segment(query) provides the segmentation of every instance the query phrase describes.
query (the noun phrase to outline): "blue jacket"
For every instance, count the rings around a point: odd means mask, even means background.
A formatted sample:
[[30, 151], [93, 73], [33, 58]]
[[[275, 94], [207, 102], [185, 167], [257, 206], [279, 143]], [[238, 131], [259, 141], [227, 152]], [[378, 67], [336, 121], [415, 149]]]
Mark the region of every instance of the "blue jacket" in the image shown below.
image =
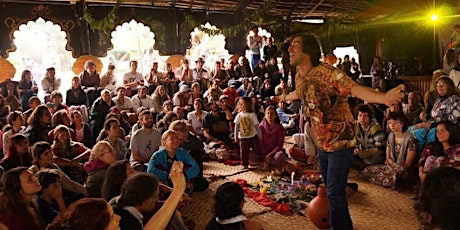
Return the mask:
[[[148, 165], [147, 173], [151, 174], [155, 176], [160, 180], [168, 180], [169, 170], [167, 160], [168, 159], [166, 149], [162, 148], [154, 153], [151, 158]], [[184, 163], [184, 171], [186, 179], [191, 179], [197, 176], [199, 172], [199, 167], [197, 163], [187, 151], [182, 148], [178, 148], [175, 155], [176, 159]]]

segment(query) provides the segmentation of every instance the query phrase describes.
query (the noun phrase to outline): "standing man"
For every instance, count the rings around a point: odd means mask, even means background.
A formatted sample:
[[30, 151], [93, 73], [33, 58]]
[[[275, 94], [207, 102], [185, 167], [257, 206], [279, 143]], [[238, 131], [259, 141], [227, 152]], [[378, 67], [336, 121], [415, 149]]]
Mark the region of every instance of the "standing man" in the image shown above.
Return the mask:
[[282, 63], [284, 76], [283, 77], [286, 82], [288, 82], [289, 74], [290, 72], [291, 78], [292, 89], [295, 90], [295, 83], [296, 67], [292, 65], [290, 65], [290, 58], [288, 49], [289, 49], [291, 38], [290, 36], [286, 36], [285, 40], [281, 45], [280, 50], [282, 55], [282, 59], [281, 61]]
[[133, 60], [134, 61], [130, 61], [130, 69], [131, 71], [124, 74], [123, 79], [123, 85], [126, 87], [127, 91], [127, 96], [129, 96], [129, 97], [138, 93], [138, 87], [144, 85], [144, 79], [141, 73], [137, 72], [138, 62]]
[[248, 42], [247, 44], [250, 50], [251, 58], [251, 70], [255, 68], [258, 65], [258, 61], [261, 60], [260, 50], [262, 46], [262, 37], [258, 35], [258, 26], [255, 26], [251, 28], [251, 30], [253, 33], [248, 36]]
[[305, 106], [304, 116], [309, 120], [314, 139], [317, 145], [320, 167], [327, 189], [330, 209], [330, 224], [332, 229], [354, 229], [349, 212], [345, 190], [349, 171], [353, 156], [353, 150], [356, 145], [354, 119], [347, 101], [348, 96], [352, 95], [371, 103], [382, 103], [389, 106], [400, 102], [404, 95], [400, 92], [404, 90], [404, 85], [398, 86], [384, 94], [359, 85], [341, 71], [326, 64], [320, 63], [322, 49], [317, 37], [312, 34], [295, 35], [289, 48], [290, 64], [298, 67], [296, 90], [289, 94], [285, 94], [275, 97], [276, 100], [285, 101], [300, 99]]

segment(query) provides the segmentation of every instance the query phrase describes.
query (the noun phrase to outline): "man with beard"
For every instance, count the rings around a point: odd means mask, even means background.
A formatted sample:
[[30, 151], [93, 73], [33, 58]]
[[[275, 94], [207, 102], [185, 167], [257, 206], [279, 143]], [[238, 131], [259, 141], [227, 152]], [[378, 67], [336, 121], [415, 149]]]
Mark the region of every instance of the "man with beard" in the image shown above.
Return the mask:
[[90, 125], [91, 125], [91, 129], [94, 139], [96, 139], [101, 130], [102, 130], [105, 119], [111, 107], [116, 106], [115, 102], [113, 102], [110, 93], [107, 89], [103, 89], [101, 93], [101, 97], [97, 98], [94, 102], [91, 108], [90, 112], [91, 116], [91, 120]]
[[234, 116], [228, 108], [226, 103], [221, 103], [218, 105], [216, 101], [209, 102], [210, 111], [203, 120], [203, 125], [202, 125], [204, 137], [205, 136], [209, 142], [214, 142], [222, 145], [225, 144], [231, 148], [235, 148], [236, 143], [230, 137], [231, 130], [230, 129], [229, 122], [233, 120]]
[[138, 130], [132, 135], [130, 145], [131, 151], [130, 162], [133, 168], [138, 171], [145, 171], [146, 167], [144, 164], [148, 163], [153, 153], [158, 150], [161, 144], [161, 133], [155, 128], [153, 128], [153, 117], [151, 112], [147, 110], [144, 111], [139, 114], [139, 120], [142, 128]]

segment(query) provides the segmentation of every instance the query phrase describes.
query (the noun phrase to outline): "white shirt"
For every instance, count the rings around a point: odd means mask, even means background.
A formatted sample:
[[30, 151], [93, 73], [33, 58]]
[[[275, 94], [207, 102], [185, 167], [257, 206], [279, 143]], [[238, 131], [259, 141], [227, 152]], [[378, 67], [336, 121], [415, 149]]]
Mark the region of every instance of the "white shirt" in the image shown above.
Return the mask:
[[187, 119], [191, 124], [193, 128], [193, 129], [197, 131], [197, 133], [201, 134], [204, 132], [200, 129], [202, 129], [202, 122], [204, 118], [208, 113], [209, 112], [203, 111], [200, 117], [197, 117], [196, 115], [196, 111], [193, 111], [187, 114]]
[[125, 96], [124, 95], [124, 99], [122, 103], [118, 101], [118, 97], [113, 97], [112, 100], [116, 105], [119, 109], [124, 110], [128, 110], [133, 108], [133, 106], [130, 98]]
[[[131, 71], [126, 73], [125, 73], [123, 77], [123, 81], [127, 81], [125, 82], [130, 83], [137, 81], [143, 81], [144, 79], [141, 73], [137, 72], [134, 74], [131, 73]], [[134, 90], [138, 88], [138, 85], [134, 85], [136, 86], [133, 86], [130, 88]]]
[[153, 100], [150, 95], [146, 95], [146, 98], [142, 99], [140, 99], [138, 94], [133, 97], [132, 98], [132, 106], [134, 110], [134, 111], [138, 111], [136, 110], [141, 107], [146, 107], [144, 108], [150, 109], [154, 107], [153, 104]]

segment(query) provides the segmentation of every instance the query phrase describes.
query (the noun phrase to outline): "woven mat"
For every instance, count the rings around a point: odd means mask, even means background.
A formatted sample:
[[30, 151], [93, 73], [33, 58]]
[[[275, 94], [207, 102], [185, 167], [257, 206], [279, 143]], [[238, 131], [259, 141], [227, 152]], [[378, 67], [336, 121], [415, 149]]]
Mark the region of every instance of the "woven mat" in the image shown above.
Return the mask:
[[[349, 182], [355, 182], [359, 184], [359, 191], [355, 194], [348, 197], [349, 207], [355, 229], [361, 230], [376, 229], [399, 229], [403, 230], [420, 229], [413, 207], [413, 200], [410, 198], [415, 194], [411, 191], [396, 191], [371, 184], [359, 177], [357, 170], [351, 170], [349, 177]], [[228, 181], [234, 181], [239, 178], [246, 179], [250, 184], [269, 174], [268, 172], [260, 170], [254, 170], [220, 179], [214, 180], [206, 191], [193, 194], [191, 205], [181, 210], [183, 214], [186, 218], [193, 219], [196, 223], [196, 229], [205, 229], [205, 227], [213, 215], [213, 207], [214, 203], [213, 198], [215, 192], [220, 185]], [[269, 208], [259, 205], [249, 198], [245, 198], [245, 203], [243, 212], [249, 217], [260, 221], [265, 229], [269, 230], [286, 229], [317, 229], [306, 216], [295, 215], [289, 216], [280, 215]], [[216, 162], [205, 162], [204, 168], [205, 176], [214, 175], [218, 176], [231, 174], [242, 171], [242, 166], [229, 166]]]

